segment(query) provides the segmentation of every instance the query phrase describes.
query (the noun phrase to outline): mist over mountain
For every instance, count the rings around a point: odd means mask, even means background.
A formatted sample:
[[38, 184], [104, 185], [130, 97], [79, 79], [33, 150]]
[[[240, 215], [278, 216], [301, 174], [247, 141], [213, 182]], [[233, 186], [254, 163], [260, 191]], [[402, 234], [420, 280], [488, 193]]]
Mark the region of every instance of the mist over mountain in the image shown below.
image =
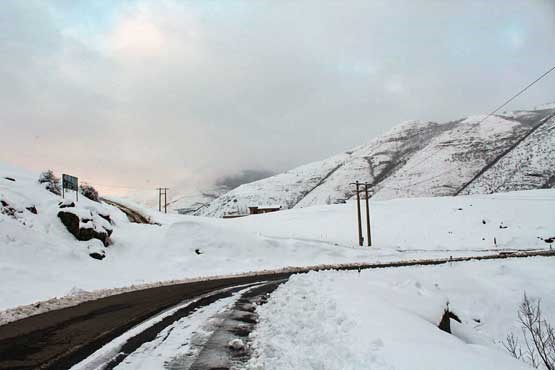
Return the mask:
[[216, 181], [216, 186], [226, 187], [231, 190], [241, 185], [252, 182], [272, 176], [274, 172], [266, 170], [246, 169], [237, 174], [226, 176]]
[[228, 175], [220, 178], [212, 185], [200, 190], [183, 192], [173, 197], [169, 204], [170, 209], [182, 214], [190, 214], [198, 211], [220, 196], [244, 184], [266, 178], [273, 175], [275, 173], [269, 170], [251, 169], [246, 169], [236, 174]]

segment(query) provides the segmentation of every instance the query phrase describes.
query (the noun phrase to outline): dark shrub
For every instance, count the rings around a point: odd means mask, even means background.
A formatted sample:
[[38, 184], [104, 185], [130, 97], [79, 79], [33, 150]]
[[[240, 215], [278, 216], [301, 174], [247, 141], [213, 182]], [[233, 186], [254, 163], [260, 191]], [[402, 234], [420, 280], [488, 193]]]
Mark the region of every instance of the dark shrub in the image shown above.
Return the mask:
[[80, 193], [87, 198], [93, 201], [99, 202], [99, 194], [98, 192], [93, 186], [86, 183], [83, 183], [80, 187]]
[[47, 170], [43, 172], [42, 172], [39, 177], [38, 182], [44, 185], [46, 189], [54, 194], [59, 195], [61, 195], [61, 191], [60, 178], [59, 178], [54, 174], [52, 170]]

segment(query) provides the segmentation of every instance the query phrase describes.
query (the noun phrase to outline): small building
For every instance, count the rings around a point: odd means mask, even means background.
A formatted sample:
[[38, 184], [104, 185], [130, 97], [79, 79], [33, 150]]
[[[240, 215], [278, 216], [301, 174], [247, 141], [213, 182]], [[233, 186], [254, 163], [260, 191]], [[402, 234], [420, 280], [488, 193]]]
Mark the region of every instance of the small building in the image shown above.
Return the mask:
[[262, 207], [258, 206], [252, 206], [248, 207], [250, 215], [261, 214], [269, 213], [279, 211], [283, 208], [282, 207], [277, 205], [275, 206], [266, 206]]
[[233, 213], [231, 214], [227, 213], [229, 214], [224, 214], [223, 217], [225, 219], [230, 219], [243, 217], [248, 216], [248, 215]]

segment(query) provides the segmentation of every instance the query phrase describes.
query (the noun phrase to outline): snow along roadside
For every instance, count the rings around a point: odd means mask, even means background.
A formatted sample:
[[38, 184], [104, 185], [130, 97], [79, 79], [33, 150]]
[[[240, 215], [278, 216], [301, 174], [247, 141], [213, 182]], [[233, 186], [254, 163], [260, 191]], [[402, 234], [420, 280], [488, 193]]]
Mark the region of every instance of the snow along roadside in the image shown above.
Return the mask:
[[[158, 287], [230, 278], [259, 276], [271, 274], [289, 273], [291, 274], [327, 270], [348, 270], [382, 268], [418, 265], [428, 265], [443, 264], [449, 262], [460, 262], [481, 259], [516, 258], [535, 256], [555, 256], [555, 250], [535, 250], [533, 251], [503, 252], [497, 254], [477, 253], [462, 256], [427, 259], [409, 258], [391, 260], [387, 262], [369, 263], [325, 264], [300, 267], [286, 267], [279, 269], [254, 271], [244, 273], [184, 279], [134, 285], [119, 288], [103, 289], [90, 292], [84, 292], [80, 291], [73, 295], [53, 298], [35, 303], [16, 307], [0, 312], [0, 326], [15, 321], [43, 313], [77, 305], [84, 302], [124, 293]], [[445, 256], [450, 253], [440, 253]]]
[[[355, 272], [337, 271], [313, 272], [293, 276], [273, 293], [266, 304], [257, 308], [259, 323], [251, 337], [254, 354], [246, 368], [250, 370], [330, 370], [387, 369], [410, 370], [455, 369], [460, 370], [489, 369], [530, 369], [525, 363], [515, 360], [500, 344], [510, 332], [520, 336], [517, 310], [525, 292], [532, 299], [542, 299], [543, 312], [548, 321], [555, 322], [555, 288], [552, 283], [555, 278], [552, 259], [536, 257], [525, 259], [474, 261], [463, 264], [446, 264], [426, 267], [416, 266]], [[452, 335], [441, 331], [437, 326], [447, 305], [460, 318], [461, 324], [451, 320]]]

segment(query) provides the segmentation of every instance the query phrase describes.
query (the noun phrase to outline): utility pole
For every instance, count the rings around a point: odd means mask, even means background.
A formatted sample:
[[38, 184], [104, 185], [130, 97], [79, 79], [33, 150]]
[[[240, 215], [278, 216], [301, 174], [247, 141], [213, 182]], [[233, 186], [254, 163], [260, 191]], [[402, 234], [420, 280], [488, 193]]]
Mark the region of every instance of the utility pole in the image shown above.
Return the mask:
[[[369, 247], [372, 245], [371, 240], [370, 216], [369, 205], [369, 188], [370, 184], [366, 182], [365, 183], [361, 183], [358, 181], [350, 184], [356, 186], [357, 215], [358, 233], [359, 246], [363, 246], [364, 240], [362, 233], [361, 211], [360, 198], [360, 193], [364, 191], [365, 195], [364, 199], [366, 207], [366, 220], [367, 238], [367, 242]], [[359, 188], [363, 185], [363, 189]]]
[[162, 209], [162, 194], [164, 197], [164, 213], [167, 213], [167, 190], [170, 188], [157, 188], [159, 195], [158, 193], [159, 199], [159, 210], [161, 213]]
[[361, 185], [357, 180], [355, 183], [351, 183], [351, 185], [355, 185], [356, 187], [356, 191], [357, 211], [358, 233], [359, 246], [363, 246], [363, 240], [361, 222], [360, 198], [360, 194], [359, 187]]
[[369, 203], [369, 193], [368, 189], [369, 185], [366, 181], [364, 184], [365, 188], [365, 195], [366, 207], [367, 235], [367, 241], [369, 248], [372, 244], [371, 243], [371, 237], [370, 222]]

